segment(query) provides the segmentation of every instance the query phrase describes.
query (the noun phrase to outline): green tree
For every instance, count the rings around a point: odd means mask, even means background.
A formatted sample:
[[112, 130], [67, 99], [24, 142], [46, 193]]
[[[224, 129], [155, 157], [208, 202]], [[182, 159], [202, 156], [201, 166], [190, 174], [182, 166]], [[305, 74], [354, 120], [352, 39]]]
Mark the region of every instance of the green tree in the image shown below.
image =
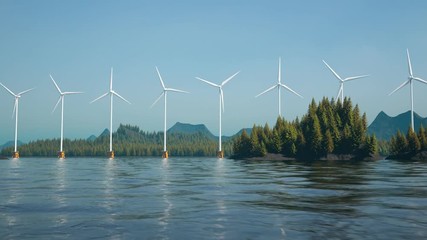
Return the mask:
[[408, 145], [407, 150], [412, 153], [414, 153], [418, 152], [421, 148], [420, 142], [417, 136], [412, 128], [413, 127], [409, 127], [406, 138], [407, 140]]

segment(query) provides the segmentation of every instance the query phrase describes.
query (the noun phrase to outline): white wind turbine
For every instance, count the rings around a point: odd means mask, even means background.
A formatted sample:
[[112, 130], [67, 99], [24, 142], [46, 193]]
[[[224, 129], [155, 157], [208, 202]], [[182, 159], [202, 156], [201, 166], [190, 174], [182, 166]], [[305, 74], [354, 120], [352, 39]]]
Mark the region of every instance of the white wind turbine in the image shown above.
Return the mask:
[[218, 156], [219, 158], [223, 158], [224, 156], [224, 154], [222, 150], [222, 145], [221, 141], [222, 135], [222, 112], [224, 112], [224, 101], [223, 86], [239, 73], [241, 71], [239, 71], [237, 72], [225, 80], [219, 85], [203, 79], [198, 77], [195, 78], [199, 80], [200, 80], [214, 87], [217, 87], [219, 91], [219, 147]]
[[327, 63], [323, 60], [322, 60], [324, 63], [334, 75], [340, 82], [340, 86], [337, 97], [336, 98], [338, 101], [338, 98], [341, 98], [341, 104], [343, 104], [344, 98], [344, 82], [354, 80], [361, 78], [367, 77], [370, 75], [364, 75], [352, 77], [348, 77], [344, 79], [341, 78]]
[[60, 95], [58, 100], [52, 112], [53, 113], [56, 109], [59, 103], [61, 102], [61, 127], [60, 146], [60, 151], [58, 155], [58, 156], [60, 159], [64, 159], [65, 158], [65, 154], [63, 150], [63, 125], [64, 107], [64, 101], [65, 95], [78, 94], [84, 93], [82, 92], [62, 92], [61, 90], [53, 78], [52, 75], [49, 75], [54, 84]]
[[92, 103], [108, 95], [110, 95], [110, 130], [109, 128], [110, 136], [110, 141], [109, 150], [108, 154], [110, 159], [113, 159], [114, 157], [114, 152], [112, 149], [112, 131], [113, 111], [113, 97], [114, 95], [118, 97], [124, 101], [130, 104], [131, 104], [129, 101], [124, 98], [114, 91], [112, 86], [113, 82], [113, 68], [111, 68], [110, 79], [110, 87], [109, 91], [99, 97], [95, 99], [91, 102], [89, 103]]
[[1, 82], [0, 85], [8, 91], [15, 99], [13, 111], [12, 116], [12, 118], [14, 113], [15, 115], [15, 133], [14, 146], [14, 150], [12, 158], [16, 159], [19, 158], [19, 153], [17, 150], [17, 144], [18, 126], [18, 120], [19, 104], [19, 100], [21, 96], [22, 95], [34, 89], [34, 88], [29, 89], [21, 92], [17, 94], [14, 93], [4, 85]]
[[157, 67], [156, 66], [156, 70], [158, 74], [163, 90], [159, 97], [156, 100], [151, 106], [152, 108], [164, 95], [164, 146], [163, 153], [162, 157], [166, 159], [167, 157], [168, 159], [168, 154], [166, 145], [166, 134], [167, 128], [166, 124], [167, 108], [167, 94], [169, 91], [172, 92], [189, 93], [186, 91], [171, 88], [167, 88], [164, 83], [160, 73]]
[[278, 75], [278, 83], [272, 86], [266, 90], [255, 96], [256, 97], [258, 97], [268, 92], [273, 90], [273, 89], [277, 88], [278, 92], [278, 113], [280, 118], [281, 116], [281, 89], [282, 87], [293, 93], [298, 96], [302, 98], [303, 98], [302, 96], [284, 84], [281, 83], [281, 58], [279, 58]]
[[427, 84], [427, 81], [422, 79], [418, 77], [414, 77], [413, 74], [412, 67], [410, 59], [409, 51], [407, 48], [407, 55], [408, 67], [409, 73], [408, 80], [403, 83], [393, 91], [388, 95], [390, 95], [402, 88], [406, 85], [408, 84], [410, 85], [410, 89], [411, 107], [411, 126], [414, 131], [415, 131], [414, 124], [414, 107], [413, 88], [413, 80], [415, 80]]

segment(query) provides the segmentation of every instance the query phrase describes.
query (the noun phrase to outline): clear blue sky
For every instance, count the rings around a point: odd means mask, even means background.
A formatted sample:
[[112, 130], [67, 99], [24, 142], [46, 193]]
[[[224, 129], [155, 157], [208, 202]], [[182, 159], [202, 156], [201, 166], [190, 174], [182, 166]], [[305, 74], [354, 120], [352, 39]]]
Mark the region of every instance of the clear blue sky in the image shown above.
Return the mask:
[[[196, 76], [219, 83], [235, 72], [242, 72], [225, 86], [225, 113], [223, 117], [223, 133], [229, 136], [244, 127], [250, 127], [254, 124], [274, 123], [277, 116], [277, 92], [272, 92], [257, 98], [253, 97], [273, 84], [277, 78], [277, 57], [282, 56], [282, 81], [304, 96], [304, 100], [285, 91], [282, 95], [282, 112], [285, 118], [291, 120], [306, 113], [307, 107], [312, 98], [319, 100], [324, 96], [335, 97], [339, 87], [338, 82], [322, 62], [323, 58], [343, 77], [371, 73], [371, 77], [345, 84], [345, 95], [352, 98], [368, 116], [370, 123], [381, 110], [392, 116], [410, 109], [408, 86], [390, 97], [388, 93], [407, 79], [406, 47], [410, 50], [415, 75], [427, 80], [427, 1], [356, 0], [352, 1], [150, 1], [66, 1], [42, 0], [36, 1], [0, 0], [0, 81], [16, 93], [36, 86], [35, 90], [20, 99], [20, 122], [19, 139], [26, 142], [30, 140], [59, 137], [60, 123], [60, 111], [50, 114], [59, 97], [49, 77], [50, 72], [64, 91], [85, 91], [83, 95], [67, 96], [65, 100], [65, 138], [85, 138], [93, 134], [97, 135], [109, 126], [109, 103], [107, 98], [92, 104], [88, 103], [108, 90], [110, 67], [114, 67], [114, 89], [130, 101], [132, 105], [115, 98], [114, 129], [121, 123], [136, 125], [147, 131], [160, 131], [163, 127], [163, 107], [161, 103], [150, 110], [150, 106], [162, 91], [154, 66], [159, 67], [167, 86], [190, 91], [192, 94], [169, 94], [168, 126], [176, 122], [203, 123], [214, 133], [218, 133], [218, 103], [217, 90], [195, 79]], [[13, 138], [14, 121], [11, 117], [14, 100], [4, 89], [0, 89], [0, 144]], [[427, 85], [415, 83], [415, 110], [422, 116], [427, 116]]]

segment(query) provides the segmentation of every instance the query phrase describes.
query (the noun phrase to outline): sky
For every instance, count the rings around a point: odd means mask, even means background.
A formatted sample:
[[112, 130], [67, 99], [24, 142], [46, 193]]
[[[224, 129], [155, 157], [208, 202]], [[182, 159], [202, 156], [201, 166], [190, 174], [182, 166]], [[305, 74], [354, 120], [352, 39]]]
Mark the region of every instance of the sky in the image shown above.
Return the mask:
[[[86, 138], [93, 134], [98, 135], [109, 126], [109, 101], [105, 98], [91, 104], [88, 103], [109, 90], [110, 67], [114, 68], [113, 89], [132, 103], [129, 104], [115, 97], [113, 129], [117, 129], [120, 123], [135, 125], [146, 131], [163, 131], [163, 101], [150, 108], [162, 90], [155, 68], [158, 67], [167, 87], [189, 90], [190, 94], [168, 93], [168, 128], [176, 122], [206, 125], [214, 134], [218, 134], [218, 90], [196, 79], [200, 77], [219, 84], [237, 71], [242, 71], [224, 86], [225, 110], [223, 117], [223, 135], [232, 135], [242, 128], [260, 124], [274, 125], [278, 115], [277, 90], [255, 98], [255, 96], [277, 82], [278, 58], [282, 57], [282, 82], [302, 95], [302, 99], [287, 91], [282, 91], [282, 115], [290, 121], [305, 114], [312, 99], [319, 101], [325, 96], [331, 98], [337, 96], [339, 83], [321, 60], [325, 60], [342, 78], [370, 73], [370, 77], [346, 83], [343, 92], [367, 114], [370, 123], [381, 110], [392, 116], [410, 110], [409, 86], [390, 96], [387, 95], [408, 78], [406, 48], [410, 51], [414, 75], [427, 80], [427, 1], [420, 0], [404, 1], [385, 0], [261, 1], [248, 0], [182, 1], [114, 1], [110, 0], [72, 1], [41, 0], [37, 1], [15, 0], [0, 0], [0, 82], [16, 93], [35, 87], [20, 98], [18, 139], [24, 142], [39, 139], [60, 138], [60, 108], [51, 113], [59, 96], [49, 76], [51, 74], [63, 91], [81, 91], [85, 94], [65, 96], [64, 133], [66, 138]], [[14, 139], [13, 97], [1, 87], [0, 92], [0, 144]], [[423, 117], [427, 117], [427, 84], [416, 82], [414, 88], [415, 111]]]

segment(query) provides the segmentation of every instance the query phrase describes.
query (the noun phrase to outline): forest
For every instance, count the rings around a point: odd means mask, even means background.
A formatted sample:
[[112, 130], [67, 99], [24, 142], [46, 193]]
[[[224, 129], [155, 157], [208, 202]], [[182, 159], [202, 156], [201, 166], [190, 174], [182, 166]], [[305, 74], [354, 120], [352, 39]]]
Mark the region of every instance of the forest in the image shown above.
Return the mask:
[[[163, 132], [147, 132], [140, 130], [138, 126], [124, 125], [121, 124], [113, 135], [113, 148], [116, 156], [162, 156], [163, 148]], [[196, 156], [200, 157], [209, 156], [216, 156], [218, 147], [218, 141], [204, 134], [200, 133], [189, 134], [185, 133], [168, 133], [167, 138], [169, 156]], [[73, 140], [65, 139], [63, 143], [63, 147], [67, 157], [71, 157], [106, 156], [109, 146], [109, 134], [102, 134], [94, 140], [83, 139]], [[48, 140], [38, 140], [30, 142], [19, 147], [20, 155], [24, 157], [56, 157], [59, 150], [60, 143], [60, 139], [52, 139]], [[230, 154], [232, 150], [232, 142], [229, 140], [223, 142], [223, 148], [226, 154]], [[14, 147], [9, 147], [2, 150], [0, 155], [11, 156]]]
[[233, 143], [233, 150], [234, 154], [231, 158], [243, 158], [260, 157], [264, 156], [268, 153], [281, 154], [286, 157], [298, 159], [311, 160], [325, 158], [332, 154], [337, 155], [346, 155], [351, 157], [351, 159], [363, 159], [377, 154], [378, 150], [377, 141], [375, 135], [367, 135], [367, 121], [366, 114], [361, 114], [357, 104], [354, 108], [350, 99], [346, 97], [343, 103], [324, 98], [318, 103], [313, 99], [309, 106], [308, 111], [301, 120], [287, 121], [281, 117], [278, 118], [274, 127], [270, 128], [267, 123], [265, 126], [253, 126], [250, 136], [244, 131]]
[[423, 157], [427, 151], [427, 133], [424, 127], [421, 125], [417, 133], [415, 133], [413, 129], [409, 126], [406, 135], [399, 131], [398, 131], [396, 135], [392, 136], [388, 146], [390, 154], [388, 158], [393, 159], [398, 159], [407, 160], [411, 159], [418, 160], [427, 160], [427, 156]]
[[[417, 133], [409, 127], [406, 135], [399, 131], [390, 141], [377, 141], [376, 136], [367, 134], [367, 119], [365, 113], [361, 114], [358, 105], [354, 106], [349, 98], [345, 98], [343, 102], [323, 98], [320, 102], [316, 103], [314, 99], [310, 103], [307, 113], [300, 119], [288, 121], [282, 117], [278, 117], [275, 124], [272, 128], [267, 124], [261, 126], [253, 125], [249, 135], [244, 129], [240, 136], [231, 137], [223, 141], [223, 149], [226, 155], [236, 159], [243, 159], [255, 157], [263, 157], [269, 154], [279, 154], [284, 157], [294, 159], [314, 160], [334, 156], [349, 158], [354, 160], [369, 158], [378, 154], [395, 159], [411, 159], [416, 155], [425, 154], [427, 160], [427, 130], [421, 126]], [[113, 147], [116, 156], [161, 156], [163, 151], [163, 132], [146, 132], [135, 126], [121, 124], [113, 135]], [[179, 132], [171, 132], [167, 134], [169, 156], [186, 156], [209, 157], [216, 156], [218, 145], [217, 138], [202, 132], [189, 133]], [[95, 139], [88, 139], [64, 140], [64, 149], [67, 157], [105, 157], [109, 146], [109, 134], [105, 132]], [[32, 141], [19, 147], [20, 155], [24, 157], [56, 157], [59, 149], [60, 139], [49, 139]], [[7, 156], [12, 155], [13, 147], [8, 147], [1, 150], [0, 155]]]

